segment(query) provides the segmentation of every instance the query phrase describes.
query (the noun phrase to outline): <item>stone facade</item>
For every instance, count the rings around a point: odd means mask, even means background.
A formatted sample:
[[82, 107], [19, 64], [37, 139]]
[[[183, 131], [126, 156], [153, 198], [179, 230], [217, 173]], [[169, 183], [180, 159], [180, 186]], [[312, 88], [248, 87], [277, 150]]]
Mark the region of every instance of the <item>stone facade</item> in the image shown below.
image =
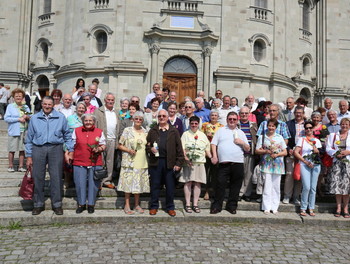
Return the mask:
[[321, 1], [313, 0], [232, 0], [228, 1], [214, 0], [195, 1], [163, 0], [124, 1], [118, 0], [31, 0], [0, 1], [2, 13], [0, 19], [0, 82], [33, 90], [58, 88], [70, 93], [78, 77], [84, 78], [87, 84], [94, 78], [99, 78], [101, 90], [116, 93], [117, 97], [137, 95], [142, 99], [149, 93], [153, 82], [163, 83], [164, 69], [170, 59], [178, 57], [191, 61], [196, 67], [196, 90], [204, 90], [207, 96], [213, 96], [217, 89], [239, 98], [240, 104], [249, 93], [278, 102], [289, 96], [304, 96], [314, 105], [320, 105], [327, 95], [337, 100], [348, 98], [349, 62], [345, 59], [349, 53], [349, 27], [343, 26], [349, 24], [348, 12], [350, 8], [346, 1], [336, 0]]

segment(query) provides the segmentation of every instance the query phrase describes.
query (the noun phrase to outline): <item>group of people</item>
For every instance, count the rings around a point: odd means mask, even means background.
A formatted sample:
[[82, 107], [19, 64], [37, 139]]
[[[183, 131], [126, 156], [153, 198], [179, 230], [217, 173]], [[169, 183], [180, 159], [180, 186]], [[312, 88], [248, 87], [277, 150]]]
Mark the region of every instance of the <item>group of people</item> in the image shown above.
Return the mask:
[[[67, 188], [74, 183], [77, 195], [77, 214], [86, 211], [93, 214], [97, 193], [100, 188], [116, 189], [125, 193], [124, 213], [128, 215], [145, 212], [140, 203], [140, 193], [150, 193], [149, 210], [150, 215], [156, 215], [159, 207], [159, 197], [161, 189], [165, 184], [166, 196], [166, 212], [175, 217], [174, 194], [177, 182], [183, 183], [185, 201], [184, 208], [186, 213], [200, 213], [199, 200], [202, 184], [206, 186], [204, 200], [214, 199], [209, 213], [214, 214], [222, 211], [227, 186], [229, 191], [225, 209], [235, 215], [239, 200], [251, 201], [254, 193], [261, 194], [263, 212], [277, 214], [281, 198], [281, 176], [285, 175], [282, 203], [300, 203], [300, 216], [315, 216], [315, 203], [317, 190], [322, 191], [322, 186], [326, 186], [329, 193], [336, 195], [336, 216], [350, 217], [348, 208], [350, 185], [350, 138], [348, 134], [350, 127], [350, 114], [347, 100], [339, 101], [339, 113], [332, 108], [332, 101], [329, 97], [324, 100], [324, 108], [320, 107], [315, 111], [307, 107], [308, 102], [303, 98], [288, 97], [285, 103], [275, 104], [263, 98], [255, 99], [253, 95], [248, 95], [240, 107], [237, 98], [225, 95], [218, 89], [213, 99], [205, 100], [203, 91], [199, 91], [196, 98], [185, 97], [183, 102], [177, 103], [177, 93], [166, 88], [161, 90], [159, 83], [153, 84], [153, 92], [146, 96], [143, 107], [138, 96], [120, 98], [120, 109], [115, 107], [115, 94], [107, 92], [101, 101], [101, 91], [97, 78], [85, 89], [85, 81], [79, 78], [71, 94], [63, 94], [61, 90], [54, 89], [50, 95], [42, 99], [40, 112], [32, 114], [24, 101], [25, 92], [20, 89], [12, 90], [14, 102], [9, 105], [4, 118], [9, 125], [9, 171], [14, 172], [13, 161], [15, 152], [19, 151], [19, 171], [24, 171], [24, 153], [27, 158], [27, 168], [31, 168], [35, 183], [33, 215], [39, 215], [44, 209], [44, 186], [46, 166], [50, 174], [51, 200], [53, 211], [59, 215], [63, 214], [62, 203], [62, 188], [63, 178]], [[102, 181], [95, 176], [105, 166], [107, 170], [107, 175]], [[300, 164], [300, 179], [295, 179], [293, 175]], [[134, 195], [134, 205], [129, 199]]]

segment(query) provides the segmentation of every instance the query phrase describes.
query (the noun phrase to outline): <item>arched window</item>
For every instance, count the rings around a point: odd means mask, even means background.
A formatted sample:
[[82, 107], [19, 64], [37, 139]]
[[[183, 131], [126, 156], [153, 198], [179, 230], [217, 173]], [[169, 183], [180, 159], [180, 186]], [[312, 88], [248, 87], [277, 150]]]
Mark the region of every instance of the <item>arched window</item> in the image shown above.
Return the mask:
[[308, 88], [303, 88], [300, 92], [300, 97], [304, 98], [305, 99], [310, 103], [311, 95], [311, 94]]
[[302, 26], [304, 30], [310, 31], [310, 6], [308, 2], [306, 1], [304, 1], [303, 6], [303, 20], [302, 20], [303, 22]]
[[310, 73], [311, 63], [309, 59], [309, 57], [308, 59], [307, 57], [303, 59], [303, 74], [304, 76], [308, 76]]
[[184, 57], [176, 57], [171, 59], [165, 64], [164, 69], [164, 73], [180, 73], [193, 74], [197, 74], [197, 69], [194, 63], [188, 59]]
[[46, 42], [42, 42], [40, 46], [41, 47], [42, 57], [42, 61], [45, 62], [47, 61], [48, 55], [48, 44]]
[[256, 7], [265, 8], [267, 9], [267, 0], [255, 0], [255, 5]]
[[106, 32], [102, 31], [98, 31], [95, 33], [96, 43], [96, 48], [98, 53], [101, 54], [106, 50], [107, 46], [107, 36]]
[[254, 43], [253, 50], [254, 56], [254, 58], [257, 62], [261, 62], [264, 58], [265, 60], [266, 54], [266, 46], [265, 42], [261, 39], [257, 39]]

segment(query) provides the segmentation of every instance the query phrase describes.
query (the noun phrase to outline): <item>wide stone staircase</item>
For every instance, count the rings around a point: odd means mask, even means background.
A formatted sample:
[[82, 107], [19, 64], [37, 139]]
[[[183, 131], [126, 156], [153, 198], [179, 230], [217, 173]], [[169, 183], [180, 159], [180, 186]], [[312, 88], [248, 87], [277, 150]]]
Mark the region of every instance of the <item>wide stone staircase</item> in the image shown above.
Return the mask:
[[[292, 204], [280, 204], [278, 215], [264, 215], [260, 210], [260, 204], [255, 201], [250, 202], [240, 201], [236, 215], [232, 215], [224, 210], [219, 214], [210, 216], [209, 211], [211, 201], [207, 201], [201, 198], [199, 202], [199, 206], [203, 211], [198, 214], [194, 213], [190, 214], [185, 213], [183, 209], [184, 205], [184, 199], [183, 190], [180, 185], [175, 192], [175, 203], [177, 214], [175, 218], [169, 217], [164, 210], [160, 210], [156, 216], [150, 216], [147, 209], [144, 214], [125, 215], [122, 209], [124, 204], [124, 194], [115, 190], [107, 189], [103, 188], [99, 193], [95, 206], [96, 210], [94, 214], [89, 214], [85, 211], [81, 214], [75, 214], [76, 204], [75, 188], [64, 189], [63, 207], [64, 211], [64, 216], [57, 216], [52, 212], [49, 194], [50, 190], [48, 173], [45, 187], [46, 199], [45, 206], [46, 210], [38, 216], [32, 216], [31, 211], [33, 207], [33, 202], [29, 200], [23, 200], [18, 194], [20, 183], [25, 173], [17, 172], [11, 173], [7, 172], [8, 163], [7, 156], [7, 126], [4, 121], [0, 121], [0, 226], [8, 226], [14, 223], [19, 223], [22, 225], [34, 225], [43, 224], [66, 223], [105, 222], [117, 223], [120, 221], [132, 222], [139, 221], [211, 221], [228, 222], [236, 221], [260, 223], [301, 223], [339, 225], [350, 225], [349, 220], [343, 218], [337, 219], [332, 214], [335, 207], [334, 197], [329, 197], [318, 199], [315, 212], [317, 213], [317, 217], [300, 217], [297, 213], [299, 208]], [[141, 197], [141, 206], [146, 209], [148, 208], [149, 194], [143, 194]], [[164, 208], [165, 204], [165, 190], [161, 191], [160, 208]], [[18, 158], [15, 158], [15, 164], [18, 165]], [[201, 197], [204, 195], [203, 189]]]

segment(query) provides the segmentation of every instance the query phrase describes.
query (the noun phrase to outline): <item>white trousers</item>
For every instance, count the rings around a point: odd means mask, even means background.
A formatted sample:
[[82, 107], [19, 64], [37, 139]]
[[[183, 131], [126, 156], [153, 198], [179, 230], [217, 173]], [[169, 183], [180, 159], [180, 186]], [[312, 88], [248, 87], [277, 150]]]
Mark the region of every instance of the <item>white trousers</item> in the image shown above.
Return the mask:
[[262, 210], [268, 210], [277, 211], [279, 206], [280, 200], [280, 188], [281, 176], [280, 174], [276, 174], [264, 173], [265, 177], [264, 187], [263, 191], [262, 202]]

